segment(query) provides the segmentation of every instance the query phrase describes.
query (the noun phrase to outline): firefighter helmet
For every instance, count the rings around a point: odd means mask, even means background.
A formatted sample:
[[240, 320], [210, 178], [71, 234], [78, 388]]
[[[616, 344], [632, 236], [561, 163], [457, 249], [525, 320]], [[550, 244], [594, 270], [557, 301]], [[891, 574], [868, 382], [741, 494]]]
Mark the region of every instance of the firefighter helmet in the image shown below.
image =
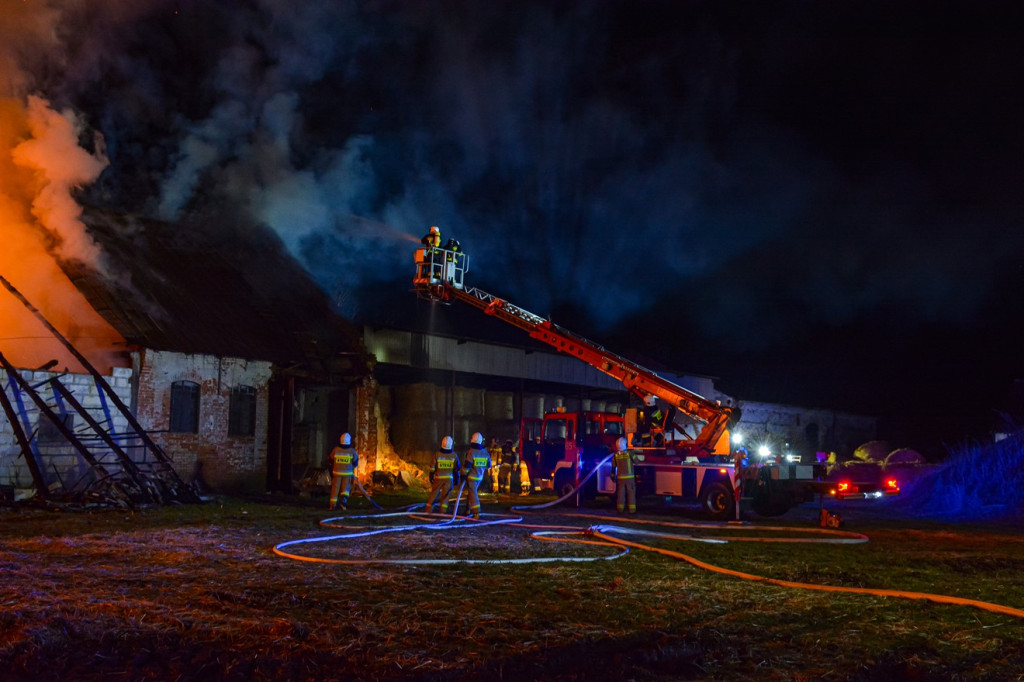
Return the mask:
[[439, 234], [439, 228], [436, 226], [431, 226], [429, 232], [432, 234]]
[[655, 406], [656, 402], [656, 395], [648, 395], [644, 397], [644, 402], [647, 407], [651, 407]]
[[484, 441], [483, 435], [479, 432], [475, 432], [471, 438], [471, 443], [478, 445], [482, 445]]
[[627, 441], [625, 437], [619, 437], [616, 442], [616, 447], [618, 451], [625, 451], [627, 448]]
[[350, 434], [346, 432], [341, 435], [340, 439], [340, 443], [342, 446], [349, 447], [352, 443], [352, 439]]
[[453, 446], [453, 440], [451, 436], [445, 436], [442, 440], [441, 445], [441, 449], [445, 451], [451, 451]]

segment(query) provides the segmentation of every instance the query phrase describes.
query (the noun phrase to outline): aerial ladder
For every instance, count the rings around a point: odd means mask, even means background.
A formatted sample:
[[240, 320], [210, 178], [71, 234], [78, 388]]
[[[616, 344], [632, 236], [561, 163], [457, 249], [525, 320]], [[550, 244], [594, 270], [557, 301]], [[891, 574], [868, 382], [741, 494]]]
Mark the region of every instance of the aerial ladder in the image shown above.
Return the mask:
[[[714, 518], [739, 517], [741, 499], [749, 500], [754, 511], [762, 515], [775, 516], [816, 496], [851, 497], [877, 497], [900, 493], [896, 479], [887, 480], [884, 485], [857, 488], [841, 482], [826, 481], [822, 465], [774, 463], [741, 465], [741, 458], [716, 453], [716, 446], [740, 415], [738, 410], [698, 395], [643, 367], [510, 302], [475, 287], [466, 286], [464, 279], [469, 267], [469, 256], [457, 249], [419, 248], [415, 253], [414, 291], [423, 299], [447, 305], [459, 300], [526, 332], [531, 337], [582, 361], [619, 381], [631, 393], [650, 405], [659, 399], [670, 406], [668, 423], [676, 411], [703, 425], [694, 436], [682, 429], [683, 439], [664, 439], [659, 447], [641, 447], [631, 441], [630, 450], [639, 450], [637, 473], [645, 478], [642, 492], [697, 500], [706, 514]], [[615, 490], [608, 475], [597, 476], [596, 492], [603, 493]]]
[[417, 294], [424, 299], [445, 304], [460, 301], [473, 306], [485, 313], [523, 330], [531, 337], [584, 362], [619, 381], [629, 392], [648, 404], [659, 398], [676, 411], [704, 424], [694, 437], [682, 430], [689, 440], [675, 444], [676, 451], [684, 458], [711, 456], [715, 451], [715, 447], [732, 423], [734, 414], [733, 409], [701, 396], [662, 377], [652, 370], [643, 367], [510, 302], [477, 288], [464, 285], [464, 277], [469, 265], [469, 254], [440, 248], [420, 248], [415, 251], [416, 272], [413, 282]]

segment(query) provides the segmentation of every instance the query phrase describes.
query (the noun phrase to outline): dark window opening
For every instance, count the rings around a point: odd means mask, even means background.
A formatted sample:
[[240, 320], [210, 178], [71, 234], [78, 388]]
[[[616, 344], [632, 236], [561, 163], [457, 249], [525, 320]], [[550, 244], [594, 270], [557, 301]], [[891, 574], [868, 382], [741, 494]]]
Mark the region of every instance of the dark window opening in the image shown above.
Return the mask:
[[189, 381], [177, 381], [172, 384], [170, 410], [170, 421], [169, 430], [173, 432], [198, 433], [200, 392], [199, 384]]
[[256, 389], [250, 386], [238, 386], [232, 389], [230, 398], [228, 436], [253, 436], [255, 432], [256, 410]]

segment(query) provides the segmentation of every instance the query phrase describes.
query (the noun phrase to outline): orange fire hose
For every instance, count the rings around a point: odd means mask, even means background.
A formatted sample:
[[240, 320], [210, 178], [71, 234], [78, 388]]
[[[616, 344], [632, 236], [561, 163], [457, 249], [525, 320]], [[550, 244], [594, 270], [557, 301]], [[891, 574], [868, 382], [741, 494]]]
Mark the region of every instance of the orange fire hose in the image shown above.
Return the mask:
[[766, 583], [778, 586], [827, 592], [848, 593], [929, 601], [937, 603], [967, 606], [1024, 619], [1024, 610], [977, 600], [927, 593], [896, 590], [818, 585], [770, 578], [719, 567], [704, 562], [682, 553], [617, 538], [592, 528], [590, 532], [595, 538], [629, 547], [655, 552], [676, 559], [684, 561], [702, 569], [747, 580]]

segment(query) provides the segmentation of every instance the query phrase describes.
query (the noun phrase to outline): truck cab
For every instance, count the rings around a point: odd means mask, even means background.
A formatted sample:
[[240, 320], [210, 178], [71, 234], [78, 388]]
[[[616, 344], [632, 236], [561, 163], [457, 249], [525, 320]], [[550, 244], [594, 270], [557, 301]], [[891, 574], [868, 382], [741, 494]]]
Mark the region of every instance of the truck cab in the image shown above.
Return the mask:
[[594, 465], [613, 451], [618, 437], [626, 435], [623, 415], [615, 413], [591, 411], [566, 411], [563, 407], [555, 411], [545, 414], [542, 421], [525, 425], [521, 430], [524, 440], [520, 451], [525, 455], [530, 452], [530, 435], [534, 432], [541, 436], [542, 452], [541, 461], [537, 463], [527, 460], [533, 478], [552, 480], [552, 488], [559, 494], [569, 493]]

